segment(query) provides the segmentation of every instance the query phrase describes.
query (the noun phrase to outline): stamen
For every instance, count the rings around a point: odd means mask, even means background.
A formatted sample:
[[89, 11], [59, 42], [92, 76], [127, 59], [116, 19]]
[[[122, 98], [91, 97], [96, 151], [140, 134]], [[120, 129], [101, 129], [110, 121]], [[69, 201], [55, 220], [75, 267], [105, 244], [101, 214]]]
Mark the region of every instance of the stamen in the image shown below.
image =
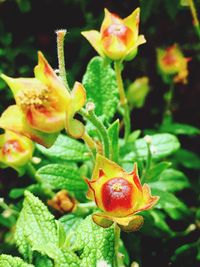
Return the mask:
[[122, 191], [122, 187], [121, 183], [115, 183], [112, 187], [113, 190], [117, 192], [121, 192]]
[[39, 106], [41, 106], [47, 103], [49, 98], [49, 89], [46, 87], [42, 88], [35, 88], [31, 89], [24, 91], [26, 90], [21, 90], [17, 95], [17, 99], [19, 104], [22, 108], [25, 107], [32, 105]]

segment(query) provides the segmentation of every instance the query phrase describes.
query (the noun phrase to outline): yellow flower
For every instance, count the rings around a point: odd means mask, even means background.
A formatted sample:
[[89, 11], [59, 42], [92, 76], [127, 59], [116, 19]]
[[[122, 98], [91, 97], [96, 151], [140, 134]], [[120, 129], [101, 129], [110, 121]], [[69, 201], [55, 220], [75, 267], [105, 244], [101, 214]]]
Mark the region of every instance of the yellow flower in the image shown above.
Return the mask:
[[98, 53], [103, 57], [107, 57], [113, 60], [130, 60], [134, 58], [137, 52], [138, 46], [146, 42], [146, 41], [143, 35], [138, 35], [139, 22], [140, 10], [138, 7], [137, 9], [133, 11], [131, 15], [123, 19], [114, 14], [110, 13], [106, 8], [105, 11], [105, 16], [101, 26], [100, 32], [93, 30], [87, 31], [83, 31], [82, 34], [91, 44]]
[[174, 45], [169, 47], [165, 49], [158, 48], [157, 51], [157, 60], [159, 69], [162, 75], [170, 75], [174, 76], [174, 82], [175, 82], [187, 83], [188, 71], [188, 63], [190, 60], [190, 58], [186, 58], [183, 54], [179, 47], [175, 44]]
[[95, 201], [97, 205], [103, 212], [101, 213], [94, 214], [93, 217], [94, 222], [103, 227], [109, 227], [115, 222], [119, 225], [122, 230], [127, 231], [134, 231], [139, 229], [143, 223], [143, 217], [135, 214], [141, 211], [149, 209], [158, 201], [159, 197], [151, 195], [150, 187], [147, 184], [141, 185], [139, 178], [136, 164], [134, 164], [134, 168], [132, 172], [128, 173], [115, 163], [111, 161], [100, 155], [97, 155], [97, 159], [91, 181], [86, 179], [89, 186], [88, 197], [89, 198]]
[[29, 138], [33, 141], [44, 146], [48, 148], [53, 145], [53, 144], [57, 138], [58, 134], [59, 133], [47, 133], [36, 130], [30, 127], [30, 125], [28, 124], [25, 116], [21, 109], [16, 105], [11, 105], [3, 112], [0, 118], [0, 127], [7, 130], [23, 135]]
[[13, 93], [17, 105], [23, 113], [26, 121], [30, 128], [44, 133], [53, 134], [57, 133], [66, 127], [67, 132], [74, 137], [81, 137], [84, 131], [84, 128], [82, 124], [73, 119], [73, 117], [78, 110], [85, 104], [86, 96], [84, 87], [80, 83], [76, 82], [72, 91], [69, 93], [60, 79], [48, 63], [40, 51], [38, 54], [38, 65], [34, 68], [35, 78], [11, 78], [3, 74], [0, 76], [6, 81]]
[[29, 160], [31, 160], [33, 154], [34, 148], [34, 146], [31, 140], [30, 140], [24, 136], [22, 136], [10, 131], [5, 131], [5, 133], [1, 134], [0, 137], [0, 165], [1, 167], [5, 167], [9, 166], [17, 170], [18, 171], [22, 170], [21, 168], [26, 165]]

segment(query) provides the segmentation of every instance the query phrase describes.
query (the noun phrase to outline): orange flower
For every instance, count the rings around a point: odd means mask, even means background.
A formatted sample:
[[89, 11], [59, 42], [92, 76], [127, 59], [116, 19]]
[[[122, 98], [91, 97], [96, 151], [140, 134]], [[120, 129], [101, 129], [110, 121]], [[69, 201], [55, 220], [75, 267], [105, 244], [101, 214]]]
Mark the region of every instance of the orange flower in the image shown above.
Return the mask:
[[86, 98], [85, 90], [81, 83], [76, 82], [71, 93], [68, 92], [63, 83], [48, 63], [40, 51], [38, 54], [38, 65], [34, 68], [35, 78], [11, 78], [3, 74], [0, 76], [6, 81], [13, 93], [17, 105], [23, 113], [26, 121], [30, 128], [44, 133], [53, 134], [57, 133], [66, 127], [67, 132], [74, 137], [81, 137], [84, 131], [83, 125], [72, 118], [76, 112], [85, 104]]
[[93, 217], [94, 222], [103, 227], [109, 227], [115, 222], [119, 225], [122, 230], [127, 231], [134, 231], [139, 229], [143, 223], [143, 217], [135, 214], [141, 211], [149, 209], [158, 201], [159, 197], [155, 196], [151, 196], [151, 192], [149, 187], [147, 184], [141, 185], [139, 178], [136, 164], [134, 164], [134, 170], [130, 173], [126, 173], [120, 166], [113, 162], [100, 155], [97, 155], [96, 163], [92, 177], [92, 180], [86, 180], [89, 186], [88, 197], [96, 202], [97, 206], [103, 211], [102, 213], [94, 214]]
[[159, 69], [162, 75], [166, 76], [170, 75], [174, 76], [174, 82], [176, 82], [187, 83], [188, 69], [188, 62], [192, 59], [184, 57], [183, 53], [182, 52], [176, 44], [165, 49], [158, 48], [157, 51], [157, 60]]
[[32, 141], [25, 137], [17, 134], [10, 131], [5, 131], [5, 133], [0, 135], [0, 165], [1, 167], [5, 167], [9, 166], [15, 169], [21, 173], [22, 175], [23, 169], [23, 168], [32, 157], [34, 149], [34, 145], [33, 145]]
[[87, 31], [83, 31], [82, 34], [91, 44], [98, 53], [103, 57], [107, 57], [113, 60], [130, 60], [134, 58], [137, 52], [138, 46], [146, 42], [146, 41], [143, 35], [138, 35], [139, 20], [140, 10], [138, 7], [137, 9], [133, 11], [131, 15], [123, 19], [116, 15], [111, 13], [105, 8], [105, 16], [101, 26], [100, 32], [93, 30]]

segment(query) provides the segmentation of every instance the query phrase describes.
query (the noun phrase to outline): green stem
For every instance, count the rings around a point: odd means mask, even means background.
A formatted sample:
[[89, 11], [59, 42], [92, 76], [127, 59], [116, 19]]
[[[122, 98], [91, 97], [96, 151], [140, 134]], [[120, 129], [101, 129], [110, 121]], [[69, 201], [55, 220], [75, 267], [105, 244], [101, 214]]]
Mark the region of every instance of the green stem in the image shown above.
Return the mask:
[[131, 130], [130, 112], [126, 96], [125, 92], [122, 78], [121, 73], [121, 62], [119, 61], [115, 61], [114, 64], [115, 71], [116, 75], [116, 77], [118, 88], [120, 99], [120, 104], [123, 109], [123, 117], [125, 128], [125, 140], [127, 141], [129, 135]]
[[59, 75], [61, 78], [64, 84], [68, 91], [70, 91], [70, 89], [67, 81], [66, 74], [65, 62], [64, 51], [64, 39], [66, 34], [66, 30], [58, 30], [57, 32], [56, 30], [57, 38], [57, 53], [58, 57], [59, 71]]
[[107, 131], [107, 130], [104, 125], [95, 114], [93, 109], [88, 109], [88, 111], [81, 109], [80, 114], [87, 119], [96, 127], [99, 132], [102, 139], [103, 145], [103, 150], [105, 157], [110, 158], [110, 142], [109, 137]]
[[166, 105], [163, 118], [163, 123], [164, 121], [167, 117], [171, 117], [171, 113], [172, 113], [171, 111], [172, 107], [172, 103], [174, 94], [174, 90], [175, 84], [174, 86], [173, 80], [170, 84], [170, 86], [169, 90], [166, 94], [165, 97]]
[[115, 254], [114, 263], [114, 267], [119, 267], [118, 258], [119, 249], [120, 233], [120, 227], [116, 224], [118, 223], [114, 223], [114, 234], [115, 238], [114, 249]]
[[200, 25], [196, 9], [195, 5], [193, 0], [189, 0], [189, 5], [193, 20], [193, 24], [199, 38], [200, 40]]
[[150, 147], [151, 149], [151, 143], [147, 141], [146, 140], [147, 150], [147, 157], [146, 164], [141, 180], [143, 184], [146, 180], [146, 175], [150, 169], [151, 168], [152, 158], [152, 153]]

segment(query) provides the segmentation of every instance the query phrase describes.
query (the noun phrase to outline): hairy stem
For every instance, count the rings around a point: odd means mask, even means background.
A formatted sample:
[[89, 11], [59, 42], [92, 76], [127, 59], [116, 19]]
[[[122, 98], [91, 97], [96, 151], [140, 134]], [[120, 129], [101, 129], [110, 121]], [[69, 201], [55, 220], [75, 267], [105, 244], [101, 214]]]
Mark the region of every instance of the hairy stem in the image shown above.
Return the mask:
[[101, 137], [103, 144], [103, 151], [104, 155], [108, 158], [110, 158], [110, 142], [109, 137], [107, 131], [107, 130], [104, 125], [95, 114], [93, 109], [88, 109], [88, 111], [81, 109], [80, 114], [91, 122], [97, 129]]
[[57, 38], [57, 53], [58, 57], [59, 71], [59, 75], [61, 78], [67, 90], [70, 91], [70, 89], [67, 81], [66, 74], [65, 64], [64, 49], [64, 39], [66, 34], [66, 30], [58, 30], [57, 32], [56, 30]]
[[122, 78], [121, 73], [121, 62], [117, 61], [115, 61], [114, 65], [116, 76], [116, 77], [118, 88], [120, 99], [120, 104], [123, 109], [123, 117], [125, 129], [125, 135], [124, 133], [125, 139], [126, 140], [127, 140], [131, 130], [130, 112], [128, 105], [128, 104], [125, 92]]
[[92, 153], [93, 158], [95, 158], [96, 154], [98, 150], [97, 145], [93, 139], [87, 134], [87, 133], [86, 131], [82, 137], [82, 139], [88, 147]]

